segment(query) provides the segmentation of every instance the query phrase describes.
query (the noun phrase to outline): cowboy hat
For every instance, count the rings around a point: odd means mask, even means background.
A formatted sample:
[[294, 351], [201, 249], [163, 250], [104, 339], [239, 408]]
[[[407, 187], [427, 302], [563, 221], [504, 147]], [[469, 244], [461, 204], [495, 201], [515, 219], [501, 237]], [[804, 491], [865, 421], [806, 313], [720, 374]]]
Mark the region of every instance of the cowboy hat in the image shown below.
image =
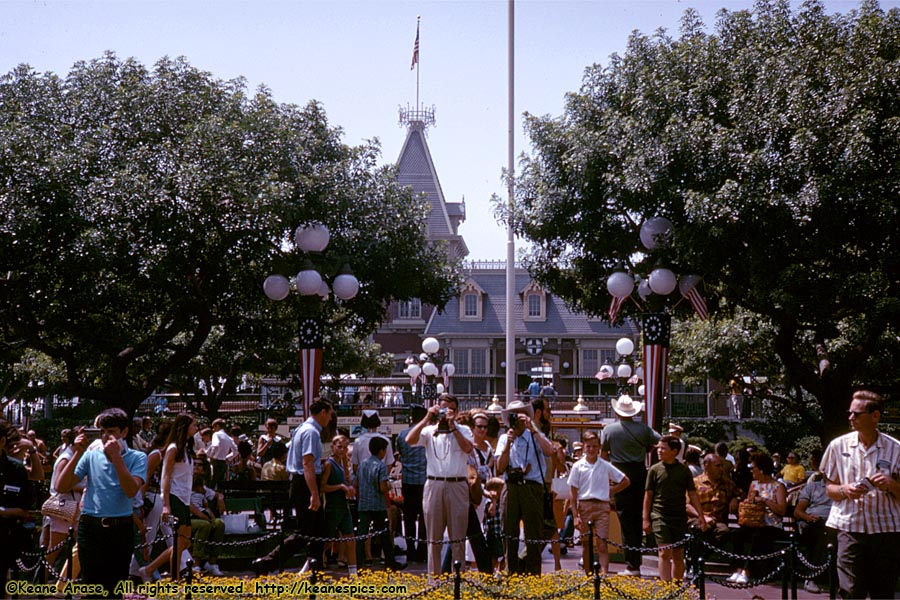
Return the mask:
[[680, 433], [684, 431], [683, 427], [675, 423], [669, 423], [668, 428], [668, 432], [671, 433]]
[[508, 416], [512, 413], [524, 414], [533, 419], [534, 413], [533, 408], [530, 402], [526, 403], [519, 400], [514, 400], [507, 405], [507, 407], [501, 410], [501, 417], [503, 421], [508, 423]]
[[629, 395], [623, 395], [616, 399], [612, 399], [612, 406], [617, 415], [624, 417], [631, 417], [640, 413], [643, 409], [643, 403], [634, 401]]

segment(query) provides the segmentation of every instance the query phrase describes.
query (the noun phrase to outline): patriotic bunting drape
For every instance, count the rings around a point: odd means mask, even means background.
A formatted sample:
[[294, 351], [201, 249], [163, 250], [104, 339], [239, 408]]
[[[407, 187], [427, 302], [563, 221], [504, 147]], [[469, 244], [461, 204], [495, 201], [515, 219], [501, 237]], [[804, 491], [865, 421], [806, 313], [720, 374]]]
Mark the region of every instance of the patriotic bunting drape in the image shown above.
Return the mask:
[[323, 354], [323, 345], [322, 324], [320, 319], [315, 317], [307, 317], [299, 319], [298, 328], [299, 335], [300, 373], [302, 385], [304, 418], [310, 416], [309, 407], [313, 399], [318, 396]]
[[671, 317], [666, 313], [643, 313], [643, 343], [644, 395], [647, 424], [657, 431], [661, 431], [664, 409], [664, 399], [667, 383], [666, 379], [669, 348]]

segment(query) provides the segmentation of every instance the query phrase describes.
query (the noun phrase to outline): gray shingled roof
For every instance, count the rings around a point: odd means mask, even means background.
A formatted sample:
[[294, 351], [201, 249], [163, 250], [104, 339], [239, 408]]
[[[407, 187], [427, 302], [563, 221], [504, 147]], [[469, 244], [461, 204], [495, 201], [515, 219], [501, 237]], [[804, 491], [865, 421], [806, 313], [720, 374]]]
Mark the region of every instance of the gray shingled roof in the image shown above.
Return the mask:
[[[505, 286], [505, 272], [498, 270], [471, 270], [468, 274], [485, 292], [483, 303], [483, 319], [479, 321], [459, 321], [459, 296], [452, 298], [442, 313], [435, 313], [426, 329], [426, 335], [469, 335], [485, 337], [503, 336], [505, 329], [506, 309]], [[559, 336], [584, 338], [636, 334], [638, 329], [630, 322], [613, 328], [605, 321], [589, 319], [584, 315], [571, 312], [561, 299], [551, 294], [547, 295], [547, 317], [545, 321], [522, 321], [523, 299], [519, 292], [527, 287], [531, 279], [525, 271], [519, 271], [515, 278], [515, 336]]]
[[397, 163], [398, 167], [398, 182], [403, 185], [411, 186], [415, 194], [426, 193], [432, 209], [428, 219], [429, 239], [440, 239], [449, 237], [453, 234], [439, 181], [424, 136], [424, 128], [418, 124], [413, 124], [409, 128], [406, 140]]

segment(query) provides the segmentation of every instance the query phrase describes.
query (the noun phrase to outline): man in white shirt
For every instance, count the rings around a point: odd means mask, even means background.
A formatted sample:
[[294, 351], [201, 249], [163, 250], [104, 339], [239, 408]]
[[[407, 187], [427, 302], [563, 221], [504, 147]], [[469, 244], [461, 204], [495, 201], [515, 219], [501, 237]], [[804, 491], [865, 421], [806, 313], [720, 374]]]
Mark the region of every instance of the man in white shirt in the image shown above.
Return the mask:
[[834, 502], [826, 525], [838, 530], [837, 566], [841, 598], [893, 598], [900, 571], [900, 441], [878, 431], [877, 427], [883, 412], [883, 401], [880, 394], [860, 389], [854, 393], [848, 414], [852, 432], [834, 439], [828, 446], [822, 459], [821, 469], [827, 481], [826, 493]]
[[469, 495], [467, 480], [467, 460], [474, 447], [474, 438], [470, 428], [456, 423], [457, 400], [449, 394], [442, 394], [437, 405], [431, 407], [424, 418], [411, 429], [405, 440], [412, 447], [421, 446], [426, 449], [426, 481], [423, 493], [423, 509], [429, 545], [427, 561], [428, 573], [439, 574], [441, 569], [441, 543], [445, 529], [450, 539], [452, 560], [465, 564], [464, 542], [468, 520]]
[[226, 427], [227, 423], [224, 419], [218, 418], [212, 422], [213, 431], [212, 440], [206, 451], [207, 456], [211, 462], [213, 471], [213, 488], [218, 489], [221, 482], [226, 481], [227, 477], [227, 459], [233, 455], [237, 455], [238, 451], [237, 447], [230, 435], [226, 431]]

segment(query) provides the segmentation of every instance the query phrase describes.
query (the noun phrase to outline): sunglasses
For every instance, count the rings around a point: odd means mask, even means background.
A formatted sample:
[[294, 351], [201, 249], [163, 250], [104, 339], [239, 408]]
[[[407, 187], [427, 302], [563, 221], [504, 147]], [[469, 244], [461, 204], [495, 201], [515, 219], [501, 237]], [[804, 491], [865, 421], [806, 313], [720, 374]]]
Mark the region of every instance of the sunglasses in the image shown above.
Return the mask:
[[475, 425], [474, 428], [477, 429], [487, 429], [487, 425]]
[[869, 411], [856, 411], [848, 410], [847, 413], [849, 418], [857, 418], [865, 414], [869, 414]]

